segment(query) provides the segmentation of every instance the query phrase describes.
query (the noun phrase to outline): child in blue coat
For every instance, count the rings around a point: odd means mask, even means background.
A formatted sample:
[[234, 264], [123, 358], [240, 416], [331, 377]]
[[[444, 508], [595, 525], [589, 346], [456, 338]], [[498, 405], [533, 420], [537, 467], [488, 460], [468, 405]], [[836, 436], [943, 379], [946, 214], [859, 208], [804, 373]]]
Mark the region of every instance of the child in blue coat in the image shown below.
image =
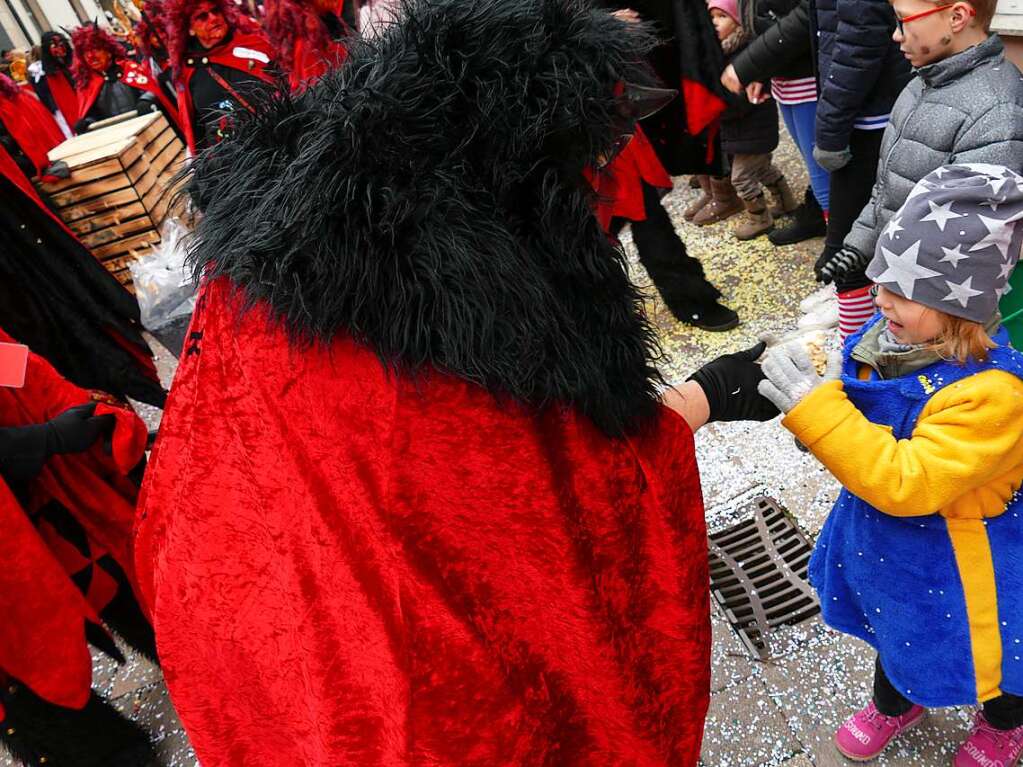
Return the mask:
[[1009, 347], [996, 307], [1019, 256], [1023, 234], [1023, 176], [991, 164], [941, 167], [922, 180], [881, 235], [867, 274], [875, 283], [877, 316], [847, 342], [822, 378], [800, 347], [779, 347], [764, 361], [761, 392], [787, 414], [783, 423], [845, 486], [818, 539], [809, 570], [828, 624], [872, 644], [878, 654], [872, 701], [843, 724], [835, 736], [837, 748], [851, 760], [874, 759], [898, 735], [921, 720], [927, 707], [981, 703], [974, 727], [954, 758], [956, 767], [1015, 765], [1023, 752], [1023, 506], [1017, 491], [1023, 481], [1023, 355]]

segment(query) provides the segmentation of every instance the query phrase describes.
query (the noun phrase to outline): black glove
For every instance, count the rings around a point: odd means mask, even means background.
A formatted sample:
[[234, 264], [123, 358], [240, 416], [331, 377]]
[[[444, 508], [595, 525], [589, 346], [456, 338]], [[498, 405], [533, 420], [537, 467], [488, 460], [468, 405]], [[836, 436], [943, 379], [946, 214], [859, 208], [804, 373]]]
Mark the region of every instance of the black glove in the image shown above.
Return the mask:
[[60, 179], [66, 179], [70, 177], [70, 169], [66, 162], [62, 160], [58, 160], [48, 165], [43, 169], [42, 174], [45, 175], [53, 176]]
[[8, 484], [15, 485], [31, 480], [40, 472], [47, 458], [46, 442], [47, 432], [47, 424], [39, 424], [20, 427], [0, 428], [0, 475]]
[[862, 270], [867, 264], [869, 259], [853, 247], [843, 246], [839, 251], [833, 252], [827, 250], [820, 256], [815, 264], [814, 270], [817, 281], [826, 284], [833, 282], [842, 282], [852, 272]]
[[689, 379], [695, 381], [704, 391], [709, 404], [710, 412], [708, 421], [739, 421], [743, 420], [762, 421], [770, 420], [779, 414], [777, 407], [758, 392], [758, 383], [766, 377], [756, 362], [764, 352], [767, 343], [762, 342], [749, 349], [721, 356], [696, 371]]
[[95, 402], [71, 408], [52, 419], [46, 425], [46, 449], [48, 455], [78, 453], [87, 450], [102, 436], [108, 436], [112, 433], [115, 422], [114, 415], [95, 416]]
[[77, 134], [81, 134], [87, 132], [91, 126], [97, 120], [85, 117], [77, 121], [73, 127], [74, 132]]

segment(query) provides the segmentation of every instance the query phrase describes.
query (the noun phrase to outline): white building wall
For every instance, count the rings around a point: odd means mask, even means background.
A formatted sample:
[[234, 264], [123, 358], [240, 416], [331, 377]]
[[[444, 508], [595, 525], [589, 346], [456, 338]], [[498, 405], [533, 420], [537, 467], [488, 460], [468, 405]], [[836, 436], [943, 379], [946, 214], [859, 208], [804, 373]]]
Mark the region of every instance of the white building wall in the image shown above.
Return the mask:
[[[26, 48], [39, 43], [41, 34], [46, 31], [78, 26], [85, 21], [97, 20], [105, 24], [105, 16], [97, 0], [75, 0], [75, 4], [67, 0], [34, 0], [35, 10], [24, 0], [0, 0], [0, 26], [8, 39], [18, 48]], [[81, 8], [85, 18], [81, 18], [76, 10], [76, 5]], [[25, 34], [26, 29], [28, 33], [28, 40]]]

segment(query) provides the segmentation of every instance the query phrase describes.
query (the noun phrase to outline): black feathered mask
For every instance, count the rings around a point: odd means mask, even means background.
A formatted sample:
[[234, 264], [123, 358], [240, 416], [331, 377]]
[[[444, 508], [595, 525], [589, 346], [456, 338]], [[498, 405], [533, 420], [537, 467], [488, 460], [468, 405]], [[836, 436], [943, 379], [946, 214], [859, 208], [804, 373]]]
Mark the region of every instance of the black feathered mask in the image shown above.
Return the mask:
[[350, 334], [401, 376], [434, 366], [531, 407], [577, 406], [610, 436], [634, 431], [657, 412], [656, 340], [644, 316], [641, 297], [627, 278], [622, 251], [604, 235], [591, 211], [592, 193], [581, 172], [612, 151], [623, 129], [623, 115], [640, 116], [638, 86], [657, 86], [643, 59], [654, 41], [643, 26], [622, 21], [582, 0], [417, 0], [404, 6], [400, 21], [371, 41], [353, 41], [345, 64], [299, 96], [282, 96], [239, 118], [234, 136], [195, 159], [189, 191], [203, 213], [192, 251], [199, 274], [228, 277], [251, 302], [266, 301], [297, 343], [328, 342], [337, 334]]

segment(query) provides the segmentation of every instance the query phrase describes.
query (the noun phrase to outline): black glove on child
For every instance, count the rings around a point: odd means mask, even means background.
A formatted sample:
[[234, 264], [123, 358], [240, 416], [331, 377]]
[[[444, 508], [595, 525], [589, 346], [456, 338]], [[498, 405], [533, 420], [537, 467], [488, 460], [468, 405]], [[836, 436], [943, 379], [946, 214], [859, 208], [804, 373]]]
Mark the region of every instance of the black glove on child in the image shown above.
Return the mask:
[[767, 344], [762, 342], [749, 349], [720, 356], [695, 372], [689, 379], [695, 381], [705, 392], [710, 408], [709, 421], [769, 421], [780, 413], [777, 407], [758, 392], [758, 385], [765, 376], [756, 360], [762, 356]]
[[815, 276], [818, 282], [825, 284], [844, 281], [850, 273], [863, 269], [870, 260], [854, 248], [843, 246], [840, 250], [833, 252], [826, 250], [818, 259], [814, 267]]

